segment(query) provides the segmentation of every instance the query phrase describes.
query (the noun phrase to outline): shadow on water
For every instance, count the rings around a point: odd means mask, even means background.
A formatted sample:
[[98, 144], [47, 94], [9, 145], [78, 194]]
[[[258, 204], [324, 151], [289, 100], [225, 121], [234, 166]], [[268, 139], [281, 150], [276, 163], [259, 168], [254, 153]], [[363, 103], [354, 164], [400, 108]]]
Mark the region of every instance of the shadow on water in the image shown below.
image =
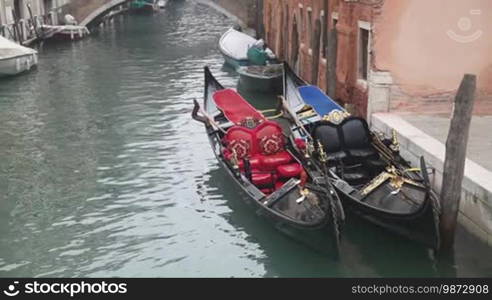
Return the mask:
[[341, 257], [339, 261], [333, 261], [327, 253], [322, 253], [305, 244], [300, 243], [276, 230], [270, 223], [256, 215], [254, 209], [238, 197], [239, 188], [233, 185], [227, 174], [221, 168], [209, 171], [209, 181], [205, 183], [218, 189], [214, 190], [224, 199], [231, 212], [223, 215], [226, 220], [236, 228], [243, 230], [248, 234], [247, 240], [258, 244], [265, 253], [265, 257], [262, 261], [266, 270], [265, 276], [294, 277], [345, 277], [360, 276], [381, 277], [385, 276], [404, 277], [436, 276], [434, 262], [429, 256], [427, 250], [420, 246], [402, 239], [397, 238], [349, 214], [348, 221], [345, 226], [341, 249]]

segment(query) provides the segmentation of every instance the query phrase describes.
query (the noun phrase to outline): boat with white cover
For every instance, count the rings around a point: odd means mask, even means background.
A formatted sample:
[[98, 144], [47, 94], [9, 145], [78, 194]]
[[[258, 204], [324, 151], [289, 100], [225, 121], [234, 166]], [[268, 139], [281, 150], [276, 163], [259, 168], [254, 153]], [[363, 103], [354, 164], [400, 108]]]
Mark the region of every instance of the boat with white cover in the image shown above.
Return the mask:
[[28, 71], [38, 64], [37, 51], [33, 49], [19, 45], [1, 36], [0, 37], [0, 77], [6, 76], [10, 76], [14, 75]]

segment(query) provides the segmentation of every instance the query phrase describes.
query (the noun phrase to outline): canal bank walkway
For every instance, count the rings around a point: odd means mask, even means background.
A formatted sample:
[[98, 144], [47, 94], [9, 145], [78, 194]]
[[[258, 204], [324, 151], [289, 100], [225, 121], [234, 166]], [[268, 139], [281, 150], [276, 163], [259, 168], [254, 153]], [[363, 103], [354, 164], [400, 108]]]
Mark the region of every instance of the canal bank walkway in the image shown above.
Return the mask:
[[[473, 116], [471, 123], [467, 152], [467, 157], [478, 164], [492, 172], [492, 116]], [[446, 143], [448, 133], [450, 124], [450, 119], [445, 117], [424, 115], [417, 115], [412, 114], [408, 115], [401, 115], [402, 118], [411, 124], [444, 144]]]
[[[492, 246], [492, 151], [492, 133], [492, 116], [473, 116], [470, 129], [464, 180], [463, 181], [459, 220], [468, 230], [485, 242]], [[442, 183], [443, 166], [445, 157], [445, 146], [450, 124], [450, 119], [442, 116], [432, 115], [421, 115], [405, 113], [375, 113], [371, 119], [372, 128], [390, 134], [392, 129], [397, 130], [402, 156], [414, 165], [419, 165], [420, 156], [424, 156], [428, 166], [434, 168], [435, 172], [431, 177], [431, 184], [437, 192], [446, 187]]]

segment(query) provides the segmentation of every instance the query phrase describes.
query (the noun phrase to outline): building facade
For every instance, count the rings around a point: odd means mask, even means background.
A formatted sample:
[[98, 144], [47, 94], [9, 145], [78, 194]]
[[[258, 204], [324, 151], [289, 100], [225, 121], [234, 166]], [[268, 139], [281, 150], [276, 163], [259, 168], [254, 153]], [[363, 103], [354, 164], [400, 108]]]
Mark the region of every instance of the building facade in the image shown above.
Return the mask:
[[485, 0], [460, 1], [456, 0], [400, 0], [396, 1], [384, 0], [264, 0], [264, 21], [266, 42], [279, 57], [288, 61], [303, 78], [327, 91], [330, 96], [349, 107], [355, 114], [366, 117], [374, 112], [409, 111], [425, 113], [450, 113], [456, 90], [465, 72], [478, 75], [478, 88], [475, 110], [477, 114], [492, 114], [492, 2]]
[[33, 33], [34, 21], [36, 22], [36, 25], [45, 24], [58, 24], [58, 14], [61, 7], [71, 1], [69, 0], [0, 0], [0, 35], [4, 36], [10, 39], [25, 41], [32, 37]]

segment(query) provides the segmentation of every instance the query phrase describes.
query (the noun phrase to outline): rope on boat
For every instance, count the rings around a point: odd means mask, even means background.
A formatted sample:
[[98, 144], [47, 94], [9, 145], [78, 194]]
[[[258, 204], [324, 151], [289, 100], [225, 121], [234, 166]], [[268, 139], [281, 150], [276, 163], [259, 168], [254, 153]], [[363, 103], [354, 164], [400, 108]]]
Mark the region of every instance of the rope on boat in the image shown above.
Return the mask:
[[[272, 116], [266, 117], [268, 120], [275, 119], [279, 118], [283, 116], [283, 112], [281, 112], [277, 113], [278, 114]], [[261, 110], [260, 112], [263, 114], [274, 112], [278, 112], [277, 111], [276, 109], [270, 109], [266, 110]]]

